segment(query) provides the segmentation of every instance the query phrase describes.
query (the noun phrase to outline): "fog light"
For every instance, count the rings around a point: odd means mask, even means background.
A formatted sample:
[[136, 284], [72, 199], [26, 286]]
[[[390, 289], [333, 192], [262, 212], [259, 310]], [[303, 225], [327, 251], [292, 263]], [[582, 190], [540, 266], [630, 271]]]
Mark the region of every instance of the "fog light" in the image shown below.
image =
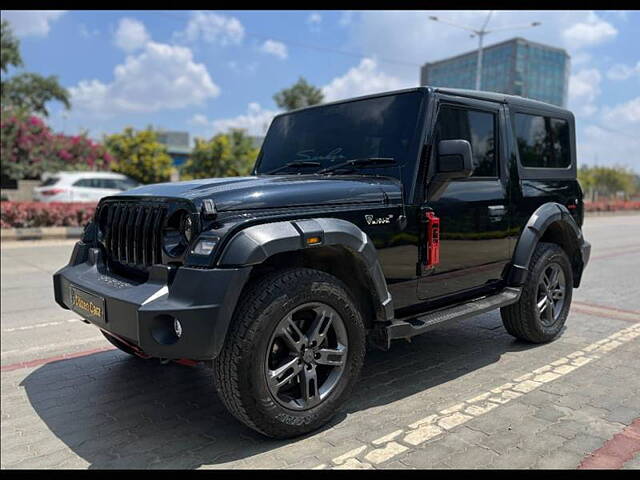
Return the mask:
[[180, 338], [182, 334], [182, 326], [179, 320], [175, 318], [173, 324], [174, 332], [177, 338]]
[[217, 244], [218, 240], [217, 238], [205, 238], [199, 240], [196, 244], [192, 251], [193, 254], [207, 256], [211, 254]]

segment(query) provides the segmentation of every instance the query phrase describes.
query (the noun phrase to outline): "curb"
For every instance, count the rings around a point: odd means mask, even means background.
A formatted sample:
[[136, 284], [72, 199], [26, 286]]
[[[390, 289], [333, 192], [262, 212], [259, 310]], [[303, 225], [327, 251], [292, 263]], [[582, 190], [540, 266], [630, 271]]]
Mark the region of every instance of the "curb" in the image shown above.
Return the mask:
[[0, 229], [0, 240], [4, 241], [54, 239], [74, 239], [81, 238], [85, 227], [45, 227], [37, 228], [20, 228]]
[[623, 210], [601, 211], [593, 211], [589, 212], [585, 211], [584, 215], [585, 217], [590, 216], [588, 217], [595, 216], [617, 216], [632, 215], [636, 215], [640, 214], [640, 210], [637, 209], [633, 210]]

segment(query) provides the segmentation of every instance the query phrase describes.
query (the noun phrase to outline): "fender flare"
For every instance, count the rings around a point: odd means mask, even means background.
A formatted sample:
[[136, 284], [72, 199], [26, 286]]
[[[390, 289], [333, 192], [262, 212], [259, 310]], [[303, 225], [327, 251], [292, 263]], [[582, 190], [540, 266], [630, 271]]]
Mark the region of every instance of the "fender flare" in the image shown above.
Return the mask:
[[[314, 218], [316, 219], [285, 221], [261, 224], [248, 227], [240, 231], [231, 239], [222, 252], [218, 263], [222, 267], [252, 266], [260, 264], [275, 254], [334, 245], [345, 246], [362, 260], [375, 290], [375, 297], [382, 311], [382, 320], [394, 320], [394, 309], [391, 295], [388, 289], [375, 247], [366, 233], [349, 221], [333, 218]], [[318, 236], [321, 240], [317, 245], [307, 245], [307, 239]]]
[[529, 269], [532, 254], [540, 240], [552, 223], [559, 222], [564, 228], [564, 235], [568, 236], [569, 243], [574, 245], [573, 252], [568, 252], [574, 271], [574, 286], [578, 287], [583, 268], [589, 258], [584, 258], [585, 245], [589, 245], [585, 241], [581, 230], [565, 206], [555, 202], [550, 202], [542, 205], [532, 214], [522, 231], [515, 248], [510, 271], [507, 280], [507, 286], [524, 286]]

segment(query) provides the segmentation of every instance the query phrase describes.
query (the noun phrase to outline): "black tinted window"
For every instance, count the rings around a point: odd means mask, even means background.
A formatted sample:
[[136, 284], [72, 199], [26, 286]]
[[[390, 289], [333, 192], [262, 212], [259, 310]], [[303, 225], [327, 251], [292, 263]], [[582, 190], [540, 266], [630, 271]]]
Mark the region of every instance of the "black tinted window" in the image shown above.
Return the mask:
[[439, 112], [436, 136], [436, 141], [460, 139], [467, 140], [471, 144], [473, 156], [474, 168], [472, 176], [483, 177], [497, 177], [497, 164], [495, 130], [495, 115], [491, 113], [443, 106]]
[[570, 151], [569, 126], [566, 120], [526, 114], [516, 114], [515, 117], [517, 142], [519, 151], [521, 164], [526, 167], [535, 168], [566, 168], [571, 164]]
[[40, 186], [44, 187], [48, 186], [52, 186], [54, 185], [60, 180], [59, 177], [51, 177], [49, 178], [43, 182], [42, 182]]
[[88, 188], [94, 187], [92, 179], [80, 179], [75, 182], [74, 182], [73, 186], [82, 187], [90, 187]]
[[132, 189], [133, 188], [138, 186], [139, 185], [136, 181], [129, 179], [118, 179], [117, 181], [116, 179], [117, 188], [124, 190]]
[[118, 189], [119, 187], [116, 180], [112, 179], [100, 179], [101, 184], [101, 188], [110, 189]]
[[[303, 170], [308, 173], [351, 159], [376, 157], [393, 158], [401, 165], [405, 160], [416, 132], [416, 126], [421, 97], [419, 93], [405, 93], [317, 107], [275, 118], [263, 143], [258, 173], [266, 173], [289, 162], [298, 161], [310, 161], [319, 162], [322, 166]], [[385, 169], [376, 169], [374, 173], [382, 173]], [[366, 168], [360, 172], [368, 172]]]

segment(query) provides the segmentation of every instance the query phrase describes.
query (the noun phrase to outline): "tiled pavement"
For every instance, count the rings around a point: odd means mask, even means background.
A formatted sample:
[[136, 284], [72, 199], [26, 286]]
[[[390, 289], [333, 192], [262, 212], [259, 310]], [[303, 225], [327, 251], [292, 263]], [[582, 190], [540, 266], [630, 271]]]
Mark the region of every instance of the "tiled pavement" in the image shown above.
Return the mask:
[[[95, 338], [95, 331], [79, 322], [69, 322], [43, 300], [35, 299], [34, 306], [43, 312], [28, 320], [27, 312], [3, 306], [2, 364], [4, 369], [1, 374], [1, 468], [362, 468], [575, 468], [640, 416], [640, 377], [638, 373], [640, 337], [633, 338], [640, 324], [640, 305], [636, 295], [640, 255], [624, 243], [598, 247], [599, 230], [593, 230], [594, 258], [563, 335], [551, 344], [533, 346], [515, 341], [505, 333], [496, 311], [416, 338], [412, 343], [397, 342], [390, 352], [370, 351], [357, 392], [328, 427], [304, 438], [290, 441], [268, 440], [241, 425], [228, 414], [216, 396], [209, 369], [137, 360], [111, 349], [24, 367], [21, 362], [83, 351], [82, 343], [69, 345], [80, 336], [88, 339], [84, 350], [102, 349], [108, 344]], [[17, 289], [39, 282], [41, 278], [17, 260], [3, 258], [3, 303], [12, 290], [5, 286], [5, 264], [22, 277], [14, 282]], [[640, 468], [640, 459], [637, 453], [622, 468]], [[46, 271], [47, 266], [25, 256], [29, 262]], [[610, 228], [604, 220], [602, 235]]]

